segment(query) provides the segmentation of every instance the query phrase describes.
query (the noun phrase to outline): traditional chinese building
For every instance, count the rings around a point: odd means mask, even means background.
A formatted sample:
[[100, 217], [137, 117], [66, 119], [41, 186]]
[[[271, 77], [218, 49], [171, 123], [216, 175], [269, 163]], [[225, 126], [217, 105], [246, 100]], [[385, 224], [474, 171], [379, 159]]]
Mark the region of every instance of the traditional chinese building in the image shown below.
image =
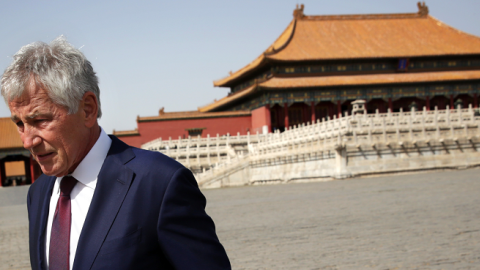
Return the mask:
[[409, 110], [413, 107], [430, 109], [473, 105], [477, 109], [480, 89], [480, 38], [455, 29], [430, 16], [427, 5], [418, 3], [418, 13], [316, 16], [305, 15], [303, 4], [294, 10], [293, 19], [284, 31], [272, 45], [248, 65], [224, 78], [214, 82], [214, 86], [231, 88], [228, 96], [193, 112], [160, 113], [153, 117], [138, 117], [137, 122], [138, 130], [114, 133], [124, 141], [137, 146], [159, 137], [165, 139], [191, 135], [237, 134], [265, 130], [284, 130], [290, 126], [326, 118], [332, 118], [351, 110], [351, 102], [360, 98], [367, 101], [366, 106], [368, 112]]
[[24, 149], [23, 145], [15, 125], [10, 118], [0, 118], [0, 186], [6, 186], [30, 184], [41, 174], [41, 170], [37, 162], [32, 157], [29, 151]]

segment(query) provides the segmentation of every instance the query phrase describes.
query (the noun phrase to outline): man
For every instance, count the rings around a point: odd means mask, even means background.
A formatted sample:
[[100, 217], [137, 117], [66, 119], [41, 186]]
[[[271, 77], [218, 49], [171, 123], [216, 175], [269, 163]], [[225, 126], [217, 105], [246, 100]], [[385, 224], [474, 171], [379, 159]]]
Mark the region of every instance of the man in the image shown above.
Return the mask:
[[97, 120], [101, 115], [98, 80], [89, 61], [63, 38], [59, 37], [48, 45], [44, 43], [32, 43], [21, 48], [1, 78], [1, 92], [11, 110], [11, 117], [17, 126], [24, 146], [38, 162], [44, 174], [38, 178], [30, 188], [27, 200], [29, 224], [30, 257], [32, 269], [230, 269], [230, 264], [224, 249], [218, 240], [213, 222], [204, 210], [206, 202], [191, 172], [175, 161], [161, 154], [130, 147], [113, 136], [108, 136], [98, 124]]

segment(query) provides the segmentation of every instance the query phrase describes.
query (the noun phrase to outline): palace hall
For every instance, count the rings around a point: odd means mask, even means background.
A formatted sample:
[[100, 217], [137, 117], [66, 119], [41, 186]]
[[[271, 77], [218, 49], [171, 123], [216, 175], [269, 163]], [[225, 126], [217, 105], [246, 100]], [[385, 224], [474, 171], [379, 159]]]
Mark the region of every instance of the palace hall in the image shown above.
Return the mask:
[[418, 3], [417, 13], [393, 14], [340, 15], [313, 16], [304, 14], [304, 5], [298, 6], [293, 13], [293, 18], [284, 31], [262, 54], [240, 70], [231, 73], [225, 78], [214, 81], [215, 87], [228, 87], [230, 91], [227, 96], [195, 111], [179, 112], [165, 112], [161, 109], [158, 116], [137, 117], [137, 129], [132, 131], [114, 131], [116, 135], [129, 144], [139, 147], [143, 144], [158, 138], [173, 139], [201, 136], [231, 135], [264, 132], [283, 131], [289, 127], [303, 123], [336, 117], [351, 111], [351, 103], [358, 99], [366, 100], [367, 113], [408, 110], [414, 107], [420, 110], [424, 107], [428, 110], [469, 106], [478, 107], [478, 94], [480, 90], [480, 38], [458, 30], [429, 15], [428, 6]]
[[[431, 16], [425, 3], [419, 3], [415, 13], [393, 14], [325, 15], [306, 15], [302, 4], [293, 10], [293, 19], [285, 18], [285, 30], [266, 50], [244, 67], [215, 82], [213, 86], [226, 89], [228, 93], [224, 98], [192, 111], [166, 112], [161, 108], [157, 116], [137, 116], [137, 129], [112, 132], [127, 144], [138, 147], [160, 138], [164, 140], [194, 137], [241, 135], [276, 132], [282, 132], [293, 126], [335, 118], [350, 113], [354, 100], [365, 100], [367, 113], [409, 111], [413, 108], [420, 110], [424, 107], [428, 110], [473, 106], [478, 109], [478, 95], [480, 91], [480, 38], [456, 29]], [[38, 166], [22, 148], [20, 139], [11, 134], [15, 127], [9, 126], [10, 119], [0, 119], [2, 136], [0, 142], [0, 172], [2, 185], [29, 183], [39, 174]]]

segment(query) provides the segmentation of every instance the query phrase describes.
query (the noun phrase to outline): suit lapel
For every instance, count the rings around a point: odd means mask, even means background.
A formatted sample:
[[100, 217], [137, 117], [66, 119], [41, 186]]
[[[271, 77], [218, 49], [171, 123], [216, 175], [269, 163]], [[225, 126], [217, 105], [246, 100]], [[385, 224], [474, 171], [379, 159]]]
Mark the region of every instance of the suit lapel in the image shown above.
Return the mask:
[[106, 158], [99, 174], [94, 194], [79, 240], [74, 262], [72, 269], [90, 269], [115, 219], [133, 180], [134, 174], [125, 164], [134, 157], [133, 151], [126, 145], [114, 137], [112, 137], [112, 145]]
[[40, 269], [43, 269], [46, 252], [46, 229], [48, 218], [50, 202], [52, 192], [56, 177], [49, 176], [46, 180], [46, 182], [43, 186], [43, 191], [39, 194], [45, 194], [37, 205], [36, 213], [39, 213], [36, 223], [35, 230], [36, 234], [34, 238], [36, 242], [37, 253], [36, 253], [38, 265]]

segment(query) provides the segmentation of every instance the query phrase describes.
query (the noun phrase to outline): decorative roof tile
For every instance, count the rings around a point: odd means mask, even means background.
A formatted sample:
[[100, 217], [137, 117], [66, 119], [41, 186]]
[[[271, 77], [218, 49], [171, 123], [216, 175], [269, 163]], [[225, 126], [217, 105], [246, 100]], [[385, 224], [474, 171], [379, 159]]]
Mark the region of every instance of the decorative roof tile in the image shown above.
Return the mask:
[[228, 117], [247, 116], [251, 115], [251, 111], [238, 111], [216, 112], [212, 112], [190, 111], [184, 111], [180, 112], [165, 112], [162, 114], [157, 116], [143, 117], [138, 117], [136, 122], [160, 121], [172, 120], [193, 119], [215, 118], [224, 117]]
[[117, 136], [118, 137], [134, 136], [138, 136], [140, 135], [138, 131], [138, 129], [134, 129], [136, 130], [129, 130], [119, 131], [113, 130], [113, 135]]
[[238, 99], [248, 95], [255, 91], [257, 86], [256, 84], [255, 84], [241, 91], [232, 94], [219, 100], [207, 105], [203, 107], [198, 108], [199, 113], [200, 112], [208, 112], [213, 110], [225, 104], [227, 104], [234, 100], [238, 100]]
[[411, 73], [400, 73], [378, 74], [360, 75], [338, 76], [313, 77], [273, 78], [258, 85], [263, 88], [292, 88], [338, 86], [382, 84], [420, 83], [424, 82], [447, 81], [470, 80], [476, 80], [480, 79], [480, 70], [474, 70], [472, 71], [449, 71], [433, 72]]
[[318, 87], [326, 87], [364, 85], [387, 84], [417, 83], [443, 81], [479, 80], [480, 80], [480, 70], [471, 70], [469, 71], [446, 71], [432, 72], [410, 73], [397, 73], [358, 75], [328, 76], [316, 77], [292, 77], [288, 78], [274, 77], [266, 81], [253, 86], [237, 94], [237, 93], [201, 108], [202, 111], [207, 112], [231, 103], [246, 95], [250, 94], [259, 89], [280, 89]]
[[480, 54], [480, 38], [455, 29], [428, 15], [428, 7], [420, 4], [418, 13], [396, 14], [382, 14], [319, 16], [304, 16], [302, 7], [295, 10], [294, 19], [273, 45], [251, 63], [227, 77], [214, 82], [214, 86], [229, 86], [233, 82], [264, 66], [267, 60], [285, 61], [326, 60], [381, 58], [404, 58], [426, 56], [443, 56]]

